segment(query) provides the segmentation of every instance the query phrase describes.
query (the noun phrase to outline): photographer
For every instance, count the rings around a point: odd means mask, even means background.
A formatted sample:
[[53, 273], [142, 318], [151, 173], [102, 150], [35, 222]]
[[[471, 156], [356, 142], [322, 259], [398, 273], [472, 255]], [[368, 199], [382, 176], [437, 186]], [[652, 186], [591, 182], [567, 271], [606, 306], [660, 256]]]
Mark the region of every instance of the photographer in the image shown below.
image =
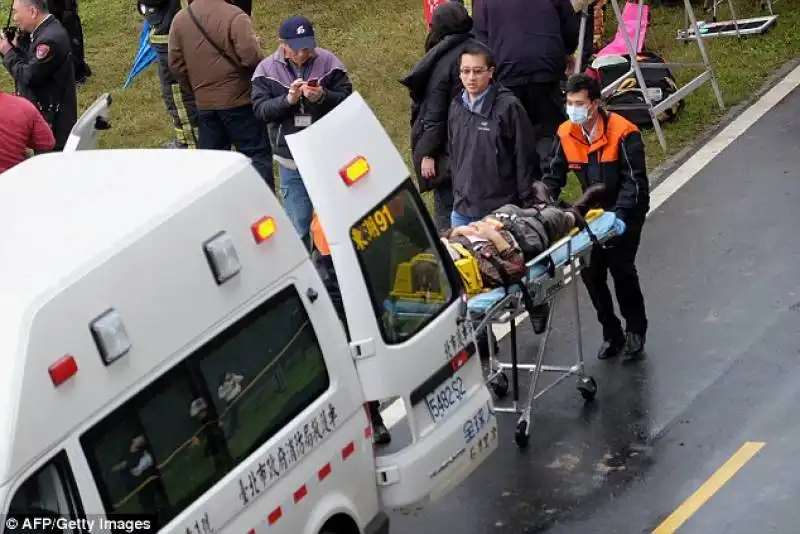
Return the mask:
[[3, 34], [0, 38], [0, 53], [3, 57], [3, 62], [15, 82], [16, 92], [36, 105], [53, 131], [56, 140], [55, 151], [62, 150], [77, 119], [77, 101], [70, 38], [60, 22], [48, 12], [47, 0], [14, 0], [12, 11], [14, 21], [20, 30], [31, 35], [29, 40], [23, 36]]

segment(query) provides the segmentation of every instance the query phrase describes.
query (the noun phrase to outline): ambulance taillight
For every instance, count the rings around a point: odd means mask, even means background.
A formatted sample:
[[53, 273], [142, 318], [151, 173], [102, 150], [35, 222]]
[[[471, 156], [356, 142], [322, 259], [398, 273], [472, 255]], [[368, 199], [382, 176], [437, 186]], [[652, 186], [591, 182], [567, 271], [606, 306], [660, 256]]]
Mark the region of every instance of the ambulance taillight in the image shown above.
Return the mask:
[[339, 171], [341, 177], [347, 186], [351, 186], [366, 176], [370, 171], [370, 166], [366, 159], [362, 156], [358, 156]]

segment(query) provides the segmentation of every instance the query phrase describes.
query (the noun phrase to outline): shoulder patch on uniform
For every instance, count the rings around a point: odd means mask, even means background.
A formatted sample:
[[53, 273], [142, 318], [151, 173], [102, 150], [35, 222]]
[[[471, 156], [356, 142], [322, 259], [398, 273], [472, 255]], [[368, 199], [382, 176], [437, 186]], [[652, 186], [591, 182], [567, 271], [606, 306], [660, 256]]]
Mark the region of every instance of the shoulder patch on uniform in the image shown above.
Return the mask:
[[44, 59], [48, 57], [50, 53], [50, 49], [49, 45], [45, 44], [38, 44], [35, 49], [35, 53], [36, 57], [40, 60]]

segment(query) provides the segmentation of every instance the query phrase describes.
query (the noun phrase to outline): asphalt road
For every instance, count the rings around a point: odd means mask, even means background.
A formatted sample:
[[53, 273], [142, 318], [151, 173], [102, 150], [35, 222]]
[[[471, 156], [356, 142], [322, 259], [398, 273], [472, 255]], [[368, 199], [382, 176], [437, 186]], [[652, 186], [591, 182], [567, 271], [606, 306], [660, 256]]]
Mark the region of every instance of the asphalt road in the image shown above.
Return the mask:
[[[400, 534], [646, 533], [654, 530], [746, 442], [764, 442], [764, 447], [709, 499], [693, 497], [702, 506], [681, 526], [680, 533], [722, 534], [795, 533], [799, 527], [800, 472], [794, 461], [800, 446], [800, 234], [800, 90], [794, 91], [737, 139], [652, 214], [646, 223], [638, 261], [650, 322], [646, 360], [633, 365], [596, 361], [595, 354], [601, 336], [582, 286], [583, 331], [589, 372], [600, 385], [596, 401], [586, 407], [570, 380], [538, 400], [529, 448], [520, 451], [512, 441], [516, 416], [500, 413], [501, 448], [470, 478], [434, 506], [414, 516], [392, 515], [392, 532]], [[570, 363], [574, 353], [575, 334], [566, 299], [558, 311], [548, 348], [548, 363]], [[538, 342], [526, 323], [519, 335], [523, 358], [530, 359]], [[507, 355], [508, 337], [501, 342], [501, 355]]]

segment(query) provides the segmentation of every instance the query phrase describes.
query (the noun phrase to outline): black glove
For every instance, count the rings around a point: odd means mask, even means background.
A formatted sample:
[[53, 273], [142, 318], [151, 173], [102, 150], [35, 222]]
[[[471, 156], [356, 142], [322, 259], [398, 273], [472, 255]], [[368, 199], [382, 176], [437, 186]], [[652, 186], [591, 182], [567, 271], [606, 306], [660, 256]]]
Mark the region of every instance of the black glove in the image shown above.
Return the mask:
[[577, 210], [581, 215], [585, 215], [591, 208], [602, 205], [605, 196], [606, 190], [605, 184], [594, 184], [585, 190], [581, 196], [573, 203], [571, 207]]

